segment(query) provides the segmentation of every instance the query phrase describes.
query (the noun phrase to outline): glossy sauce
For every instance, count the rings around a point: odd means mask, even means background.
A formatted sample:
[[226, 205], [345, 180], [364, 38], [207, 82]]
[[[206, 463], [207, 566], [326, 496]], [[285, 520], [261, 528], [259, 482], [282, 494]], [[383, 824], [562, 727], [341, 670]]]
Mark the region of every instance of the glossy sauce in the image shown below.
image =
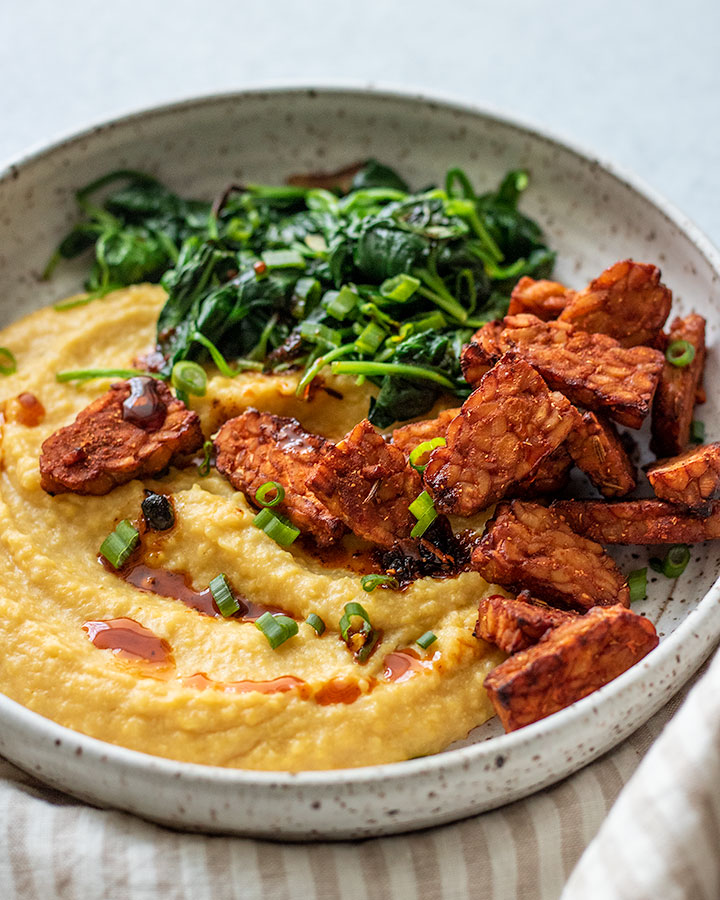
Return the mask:
[[348, 705], [353, 703], [362, 695], [362, 690], [359, 684], [353, 680], [338, 677], [330, 680], [317, 691], [314, 698], [316, 703], [323, 706], [339, 703]]
[[173, 660], [170, 644], [165, 640], [160, 638], [151, 631], [130, 618], [115, 619], [85, 622], [81, 628], [86, 631], [91, 642], [100, 649], [109, 649], [124, 658], [156, 664], [171, 664]]
[[43, 405], [33, 393], [27, 392], [23, 392], [16, 397], [12, 407], [12, 415], [15, 422], [27, 427], [34, 427], [40, 424], [45, 416], [45, 409]]
[[307, 554], [324, 567], [335, 569], [344, 569], [360, 575], [383, 572], [377, 558], [377, 552], [375, 548], [355, 539], [351, 536], [347, 536], [335, 544], [325, 547], [320, 547], [307, 535], [302, 535], [296, 543], [299, 549]]
[[234, 682], [224, 682], [211, 679], [203, 673], [197, 673], [182, 680], [183, 685], [201, 690], [211, 688], [227, 693], [242, 693], [257, 692], [265, 694], [282, 693], [301, 688], [306, 685], [304, 681], [294, 676], [281, 676], [272, 680], [262, 681], [243, 680]]
[[147, 376], [137, 376], [129, 379], [131, 393], [123, 404], [123, 420], [146, 431], [157, 431], [164, 423], [167, 411], [166, 405], [159, 392], [157, 379]]
[[384, 669], [383, 676], [385, 681], [397, 683], [405, 682], [419, 672], [426, 671], [432, 669], [436, 660], [441, 656], [438, 651], [430, 658], [423, 659], [413, 648], [405, 648], [388, 653], [383, 662]]

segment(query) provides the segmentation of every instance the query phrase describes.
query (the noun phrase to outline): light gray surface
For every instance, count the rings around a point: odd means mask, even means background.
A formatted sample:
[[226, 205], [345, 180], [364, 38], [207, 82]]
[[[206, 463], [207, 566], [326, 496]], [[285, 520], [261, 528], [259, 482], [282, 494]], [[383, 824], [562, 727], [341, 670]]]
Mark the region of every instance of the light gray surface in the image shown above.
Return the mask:
[[134, 109], [191, 96], [274, 83], [367, 83], [448, 94], [540, 124], [636, 172], [650, 185], [664, 194], [720, 245], [720, 56], [716, 45], [720, 29], [719, 0], [558, 0], [542, 4], [535, 0], [465, 0], [344, 3], [340, 0], [266, 0], [263, 4], [237, 0], [154, 0], [126, 0], [121, 4], [102, 4], [88, 0], [0, 0], [0, 161], [6, 161], [41, 142]]

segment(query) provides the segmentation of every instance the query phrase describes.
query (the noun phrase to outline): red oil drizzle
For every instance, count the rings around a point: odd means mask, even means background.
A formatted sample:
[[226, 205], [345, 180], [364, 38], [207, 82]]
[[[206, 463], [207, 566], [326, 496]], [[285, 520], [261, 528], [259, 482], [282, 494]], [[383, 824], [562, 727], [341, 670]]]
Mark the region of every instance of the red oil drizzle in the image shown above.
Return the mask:
[[43, 405], [33, 393], [27, 392], [23, 392], [17, 396], [13, 404], [13, 417], [15, 421], [24, 426], [29, 427], [34, 427], [40, 424], [45, 416], [45, 409]]
[[115, 619], [85, 622], [82, 627], [87, 633], [89, 638], [95, 646], [101, 649], [108, 649], [125, 658], [156, 664], [169, 664], [173, 662], [171, 648], [169, 643], [132, 619], [123, 617]]
[[439, 653], [435, 653], [432, 658], [424, 659], [412, 648], [404, 648], [387, 654], [383, 663], [384, 667], [383, 678], [389, 682], [405, 682], [419, 672], [426, 671], [433, 668], [434, 663], [439, 657]]
[[183, 685], [201, 690], [209, 688], [219, 690], [225, 693], [242, 693], [257, 692], [265, 694], [284, 693], [296, 689], [302, 689], [306, 684], [302, 679], [288, 675], [265, 681], [242, 680], [233, 682], [218, 681], [211, 679], [203, 673], [197, 673], [182, 680]]
[[156, 431], [161, 427], [165, 420], [167, 409], [166, 405], [159, 393], [157, 380], [148, 376], [137, 376], [129, 379], [131, 393], [123, 404], [123, 420], [146, 431]]
[[359, 684], [355, 681], [339, 677], [330, 680], [317, 691], [314, 698], [316, 703], [323, 706], [339, 703], [350, 705], [355, 702], [362, 695], [362, 690]]

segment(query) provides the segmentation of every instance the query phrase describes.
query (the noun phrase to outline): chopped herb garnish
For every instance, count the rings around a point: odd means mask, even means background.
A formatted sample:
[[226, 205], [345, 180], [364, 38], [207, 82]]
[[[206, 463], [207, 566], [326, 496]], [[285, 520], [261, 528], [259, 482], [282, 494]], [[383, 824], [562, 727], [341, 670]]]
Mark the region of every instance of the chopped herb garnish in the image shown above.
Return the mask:
[[326, 625], [320, 616], [314, 613], [310, 613], [306, 620], [306, 623], [315, 630], [318, 635], [322, 635], [326, 629]]
[[261, 506], [266, 508], [273, 507], [281, 503], [285, 496], [284, 488], [277, 482], [273, 481], [269, 481], [261, 485], [256, 492], [255, 497], [256, 502]]
[[198, 364], [194, 362], [186, 360], [182, 360], [174, 365], [171, 375], [171, 382], [176, 391], [189, 395], [204, 396], [206, 392], [207, 384], [207, 377], [204, 369]]
[[139, 531], [126, 519], [118, 523], [115, 529], [103, 542], [100, 548], [100, 553], [115, 569], [120, 569], [128, 559], [139, 542]]
[[363, 590], [369, 593], [373, 591], [378, 587], [388, 587], [397, 590], [399, 587], [399, 582], [394, 576], [381, 574], [367, 574], [361, 577], [361, 586]]
[[438, 437], [424, 442], [415, 447], [410, 453], [409, 460], [411, 466], [421, 473], [427, 468], [427, 460], [423, 463], [419, 462], [424, 458], [429, 456], [436, 447], [446, 446], [446, 440], [442, 437]]
[[0, 375], [8, 376], [14, 374], [17, 370], [17, 362], [15, 356], [8, 348], [0, 347]]
[[427, 491], [423, 491], [408, 507], [409, 511], [414, 515], [417, 521], [411, 532], [411, 537], [421, 537], [438, 516], [432, 499]]
[[210, 581], [209, 588], [218, 609], [223, 617], [228, 617], [233, 615], [238, 612], [240, 608], [239, 603], [233, 594], [225, 576], [222, 572]]
[[670, 547], [667, 552], [662, 562], [662, 566], [661, 570], [665, 577], [674, 579], [680, 576], [685, 570], [691, 558], [689, 547], [684, 544], [678, 544]]
[[693, 443], [702, 444], [705, 440], [705, 426], [703, 422], [698, 420], [693, 420], [691, 424], [690, 438]]
[[212, 440], [206, 440], [203, 445], [203, 460], [198, 467], [198, 475], [201, 477], [207, 477], [210, 473], [212, 456], [214, 449], [214, 445]]
[[255, 625], [264, 635], [273, 650], [298, 633], [298, 625], [296, 621], [287, 616], [281, 615], [274, 615], [269, 612], [266, 612], [255, 621]]
[[426, 649], [437, 640], [437, 636], [431, 631], [428, 631], [418, 638], [416, 642], [422, 649]]
[[642, 568], [630, 572], [627, 578], [627, 584], [629, 589], [630, 603], [640, 600], [645, 599], [647, 595], [647, 568]]
[[300, 534], [300, 530], [294, 527], [290, 521], [286, 518], [266, 507], [257, 514], [253, 520], [253, 524], [262, 530], [277, 543], [281, 546], [288, 546], [293, 543]]
[[685, 340], [678, 340], [670, 343], [666, 351], [665, 355], [668, 362], [677, 367], [687, 367], [694, 360], [696, 351], [694, 346], [689, 342]]
[[342, 638], [353, 652], [356, 660], [361, 663], [367, 660], [378, 642], [380, 635], [371, 625], [368, 614], [362, 605], [356, 602], [351, 602], [345, 605], [343, 615], [340, 620], [339, 627]]

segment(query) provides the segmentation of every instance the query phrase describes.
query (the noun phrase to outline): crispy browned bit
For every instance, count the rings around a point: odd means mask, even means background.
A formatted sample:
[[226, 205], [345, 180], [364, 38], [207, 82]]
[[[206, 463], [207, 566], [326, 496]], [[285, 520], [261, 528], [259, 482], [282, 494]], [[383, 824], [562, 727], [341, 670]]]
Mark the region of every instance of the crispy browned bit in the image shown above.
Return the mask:
[[536, 644], [549, 630], [575, 618], [578, 614], [573, 611], [559, 610], [532, 598], [529, 593], [524, 591], [514, 599], [499, 595], [492, 595], [479, 601], [478, 620], [473, 635], [494, 644], [508, 654], [512, 654]]
[[548, 280], [538, 280], [525, 276], [520, 279], [512, 290], [508, 310], [508, 315], [523, 313], [533, 314], [544, 321], [556, 319], [574, 297], [576, 293], [560, 283]]
[[593, 484], [605, 497], [619, 497], [624, 496], [634, 489], [637, 483], [637, 472], [625, 449], [613, 424], [603, 416], [586, 410], [582, 416], [580, 425], [569, 434], [566, 445], [576, 465], [587, 474]]
[[665, 361], [662, 353], [649, 347], [624, 348], [608, 335], [583, 332], [563, 321], [543, 322], [533, 315], [506, 316], [500, 336], [487, 334], [483, 344], [474, 340], [477, 349], [471, 352], [472, 342], [465, 351], [466, 365], [463, 370], [467, 379], [472, 371], [472, 361], [481, 357], [492, 363], [503, 352], [510, 350], [522, 357], [539, 372], [551, 388], [561, 391], [576, 404], [590, 409], [602, 411], [620, 423], [638, 429], [648, 413]]
[[255, 493], [266, 481], [275, 481], [283, 487], [285, 494], [283, 501], [273, 508], [287, 516], [293, 524], [303, 532], [312, 534], [319, 545], [325, 546], [338, 540], [346, 530], [342, 521], [331, 513], [306, 485], [316, 465], [333, 446], [331, 442], [320, 436], [306, 432], [297, 420], [248, 409], [241, 415], [227, 421], [218, 432], [214, 442], [217, 455], [216, 467], [236, 489], [243, 491], [251, 502], [255, 502]]
[[494, 669], [485, 679], [484, 686], [504, 728], [508, 732], [532, 723], [564, 708], [608, 683], [639, 661], [658, 645], [658, 638], [654, 627], [649, 620], [618, 604], [611, 607], [598, 607], [551, 630], [543, 640], [526, 650], [520, 651]]
[[[112, 385], [109, 391], [80, 412], [74, 422], [51, 435], [42, 445], [40, 460], [41, 487], [50, 494], [69, 492], [86, 495], [101, 495], [132, 479], [158, 473], [182, 456], [193, 452], [202, 446], [203, 438], [198, 415], [172, 396], [166, 384], [155, 379], [140, 377]], [[139, 400], [134, 407], [127, 407], [133, 396]]]
[[629, 591], [621, 572], [599, 544], [575, 533], [557, 512], [535, 503], [516, 500], [499, 504], [482, 539], [472, 553], [472, 566], [488, 581], [516, 591], [527, 589], [533, 596], [553, 604], [586, 610], [596, 605], [603, 606], [618, 603], [629, 606]]
[[409, 466], [402, 452], [384, 440], [367, 419], [361, 422], [341, 441], [329, 450], [318, 463], [307, 484], [334, 515], [345, 522], [355, 534], [383, 547], [390, 548], [398, 541], [409, 537], [416, 520], [407, 507], [422, 492], [422, 484], [419, 474]]
[[475, 332], [469, 344], [464, 346], [461, 353], [461, 366], [465, 379], [471, 384], [477, 386], [485, 374], [502, 355], [504, 351], [501, 347], [501, 336], [504, 329], [503, 321], [490, 321]]
[[434, 449], [424, 473], [425, 483], [431, 488], [438, 510], [459, 515], [470, 515], [501, 499], [513, 485], [533, 472], [542, 460], [556, 449], [566, 438], [578, 414], [564, 396], [549, 390], [540, 376], [526, 362], [508, 355], [486, 374], [479, 387], [463, 404], [460, 414], [451, 421], [446, 433], [447, 446]]
[[672, 293], [660, 280], [660, 271], [654, 265], [639, 263], [629, 259], [615, 263], [571, 298], [559, 318], [583, 331], [604, 333], [616, 339], [624, 347], [631, 347], [643, 344], [650, 344], [657, 338], [669, 314], [672, 301]]
[[543, 459], [533, 473], [522, 480], [509, 490], [509, 495], [522, 498], [535, 498], [563, 490], [568, 484], [570, 471], [574, 463], [564, 444]]
[[658, 462], [647, 469], [647, 476], [657, 496], [666, 501], [700, 511], [705, 510], [709, 501], [720, 497], [720, 443], [716, 443], [695, 447], [678, 456]]
[[437, 437], [445, 437], [448, 425], [460, 412], [460, 408], [452, 408], [441, 412], [436, 418], [413, 423], [398, 428], [393, 431], [392, 440], [393, 445], [397, 447], [408, 457], [414, 448], [424, 442]]
[[681, 507], [659, 500], [638, 500], [609, 503], [598, 501], [585, 501], [570, 500], [553, 502], [552, 509], [561, 515], [575, 532], [596, 541], [606, 544], [639, 544], [644, 545], [670, 543], [696, 543], [720, 538], [720, 501], [713, 501], [708, 505], [707, 515], [694, 514]]
[[357, 162], [332, 172], [322, 172], [295, 174], [290, 176], [287, 180], [288, 185], [307, 188], [319, 188], [327, 190], [338, 190], [344, 194], [351, 190], [354, 177], [364, 166], [365, 162]]
[[705, 318], [696, 314], [692, 314], [684, 318], [676, 318], [671, 325], [664, 349], [672, 342], [683, 340], [689, 342], [695, 349], [694, 360], [686, 367], [677, 367], [665, 360], [660, 381], [653, 405], [651, 450], [659, 457], [669, 457], [681, 453], [689, 443], [691, 425], [697, 393], [701, 386], [706, 354], [705, 341]]

